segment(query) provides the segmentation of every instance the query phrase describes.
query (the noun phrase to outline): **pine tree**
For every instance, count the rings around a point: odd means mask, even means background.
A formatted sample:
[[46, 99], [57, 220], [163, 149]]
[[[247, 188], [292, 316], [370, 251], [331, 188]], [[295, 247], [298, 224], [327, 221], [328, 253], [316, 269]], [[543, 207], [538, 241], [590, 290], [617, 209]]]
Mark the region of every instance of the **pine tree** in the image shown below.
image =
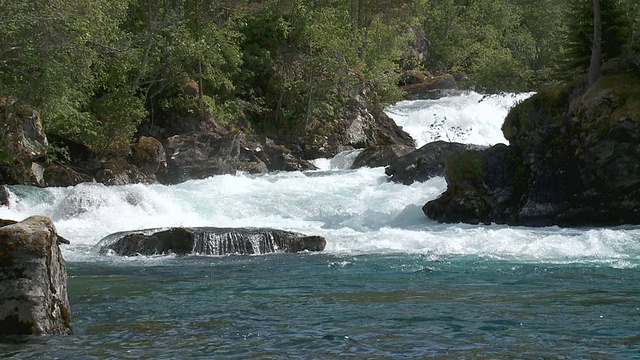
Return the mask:
[[[560, 70], [565, 73], [563, 77], [572, 77], [575, 72], [584, 73], [589, 69], [593, 42], [593, 23], [594, 17], [592, 0], [572, 0], [570, 9], [567, 15], [567, 29], [565, 47], [562, 57], [563, 65]], [[626, 45], [630, 43], [631, 35], [630, 17], [625, 11], [624, 1], [614, 0], [600, 0], [601, 22], [602, 27], [601, 50], [601, 61], [605, 62], [620, 55]]]

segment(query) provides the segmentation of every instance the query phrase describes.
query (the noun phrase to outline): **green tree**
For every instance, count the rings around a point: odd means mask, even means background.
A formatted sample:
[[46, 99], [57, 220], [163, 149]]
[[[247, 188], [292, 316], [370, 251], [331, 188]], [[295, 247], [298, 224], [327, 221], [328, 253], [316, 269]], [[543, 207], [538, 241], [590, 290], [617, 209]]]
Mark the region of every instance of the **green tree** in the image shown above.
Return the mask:
[[[565, 46], [562, 56], [563, 67], [559, 68], [562, 72], [561, 77], [570, 78], [577, 73], [586, 73], [590, 66], [593, 42], [594, 24], [593, 0], [572, 0], [570, 9], [567, 15], [567, 28], [565, 36]], [[601, 19], [601, 62], [606, 61], [620, 55], [631, 40], [631, 26], [632, 20], [637, 14], [632, 13], [632, 9], [637, 8], [637, 4], [629, 1], [617, 0], [599, 0]]]
[[241, 59], [239, 48], [239, 34], [235, 30], [234, 13], [226, 8], [221, 8], [217, 2], [209, 0], [195, 0], [190, 2], [154, 0], [139, 1], [130, 8], [127, 21], [123, 26], [133, 37], [139, 56], [133, 84], [138, 87], [145, 100], [153, 121], [177, 115], [203, 116], [210, 113], [216, 113], [228, 94], [234, 88], [229, 75], [238, 70]]
[[593, 85], [596, 81], [599, 74], [601, 62], [601, 54], [602, 30], [601, 17], [600, 0], [593, 0], [593, 12], [594, 16], [593, 25], [592, 51], [588, 75], [588, 82], [589, 86]]
[[253, 114], [253, 121], [260, 126], [282, 134], [294, 134], [321, 127], [330, 122], [342, 111], [349, 91], [359, 82], [376, 100], [382, 102], [397, 98], [398, 65], [395, 61], [401, 57], [401, 44], [406, 43], [405, 30], [407, 25], [398, 20], [401, 6], [396, 2], [384, 2], [380, 4], [368, 1], [345, 2], [332, 0], [310, 2], [297, 0], [263, 2], [257, 10], [248, 14], [244, 20], [242, 49], [244, 61], [244, 72], [236, 82], [244, 85], [240, 95], [246, 101], [262, 105]]
[[475, 85], [489, 91], [512, 90], [522, 90], [548, 82], [551, 76], [556, 55], [561, 49], [561, 38], [555, 34], [560, 33], [563, 27], [564, 3], [551, 0], [501, 0], [497, 1], [481, 0], [421, 0], [424, 31], [432, 44], [428, 54], [427, 65], [432, 70], [466, 75], [469, 79], [469, 85]]
[[[132, 55], [127, 36], [118, 27], [124, 18], [129, 4], [129, 0], [107, 1], [66, 0], [62, 1], [20, 2], [0, 2], [0, 25], [5, 36], [0, 44], [2, 57], [0, 61], [0, 94], [13, 106], [29, 105], [40, 111], [46, 131], [87, 145], [98, 151], [107, 151], [127, 143], [144, 115], [143, 103], [134, 96], [132, 89], [123, 90], [121, 86], [131, 65]], [[116, 104], [114, 109], [108, 104]], [[120, 108], [126, 104], [128, 108]]]

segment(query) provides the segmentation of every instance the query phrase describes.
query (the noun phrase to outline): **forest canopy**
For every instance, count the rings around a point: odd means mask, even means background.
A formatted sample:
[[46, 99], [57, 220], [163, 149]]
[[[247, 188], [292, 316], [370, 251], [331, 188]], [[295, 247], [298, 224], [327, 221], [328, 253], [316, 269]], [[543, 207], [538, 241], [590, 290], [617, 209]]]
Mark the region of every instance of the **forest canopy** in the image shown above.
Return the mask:
[[[589, 0], [556, 1], [550, 0], [232, 0], [47, 0], [39, 1], [0, 1], [0, 104], [7, 127], [11, 107], [28, 106], [39, 110], [47, 133], [82, 143], [101, 154], [126, 147], [141, 123], [162, 123], [183, 116], [214, 116], [223, 126], [241, 121], [262, 130], [285, 136], [321, 128], [341, 112], [351, 89], [365, 89], [371, 100], [385, 105], [401, 98], [398, 86], [402, 70], [416, 69], [453, 74], [467, 85], [488, 92], [533, 90], [556, 79], [559, 68], [564, 74], [584, 66], [585, 51], [590, 50]], [[638, 4], [631, 0], [602, 0], [606, 57], [612, 57], [629, 42], [632, 27], [638, 28]], [[417, 36], [427, 40], [426, 51], [416, 55]]]

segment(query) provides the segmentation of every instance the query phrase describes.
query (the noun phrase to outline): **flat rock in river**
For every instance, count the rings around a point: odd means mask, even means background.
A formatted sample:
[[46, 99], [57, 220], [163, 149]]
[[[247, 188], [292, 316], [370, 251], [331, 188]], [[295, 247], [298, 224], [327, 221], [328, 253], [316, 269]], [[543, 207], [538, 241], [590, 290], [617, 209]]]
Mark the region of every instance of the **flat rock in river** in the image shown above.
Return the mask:
[[166, 254], [173, 253], [179, 255], [195, 254], [206, 255], [249, 254], [260, 254], [278, 252], [323, 251], [326, 245], [326, 240], [319, 236], [309, 236], [302, 234], [288, 231], [266, 228], [225, 228], [205, 227], [187, 228], [177, 227], [165, 229], [153, 229], [119, 233], [109, 235], [99, 242], [97, 246], [102, 254], [113, 252], [118, 255], [125, 256]]

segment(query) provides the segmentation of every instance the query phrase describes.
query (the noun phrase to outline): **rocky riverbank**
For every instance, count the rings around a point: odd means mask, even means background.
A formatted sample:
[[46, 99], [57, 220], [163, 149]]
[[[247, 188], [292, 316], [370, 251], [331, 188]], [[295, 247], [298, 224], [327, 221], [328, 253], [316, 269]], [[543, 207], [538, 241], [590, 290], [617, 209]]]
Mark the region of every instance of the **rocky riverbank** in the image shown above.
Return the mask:
[[[260, 173], [275, 171], [305, 170], [315, 168], [308, 160], [320, 157], [330, 157], [344, 150], [391, 145], [414, 147], [414, 140], [387, 116], [380, 105], [368, 100], [366, 92], [355, 89], [347, 100], [346, 110], [340, 115], [323, 131], [311, 133], [295, 138], [270, 138], [249, 126], [226, 128], [220, 125], [214, 117], [200, 118], [176, 118], [159, 125], [146, 125], [139, 128], [137, 137], [131, 147], [124, 152], [99, 155], [82, 145], [63, 139], [54, 139], [58, 148], [52, 148], [43, 128], [39, 114], [32, 109], [22, 108], [10, 116], [19, 118], [9, 130], [5, 137], [7, 145], [0, 153], [0, 184], [17, 184], [39, 186], [67, 186], [85, 182], [98, 182], [110, 185], [121, 185], [133, 183], [156, 183], [173, 184], [187, 180], [237, 172]], [[65, 157], [56, 156], [55, 152], [62, 150], [66, 153]]]
[[484, 150], [471, 150], [449, 158], [446, 164], [447, 191], [440, 197], [426, 204], [423, 209], [428, 217], [442, 222], [497, 223], [534, 226], [558, 225], [563, 226], [607, 226], [625, 224], [640, 224], [640, 141], [640, 50], [636, 48], [624, 56], [607, 62], [602, 68], [600, 78], [592, 87], [586, 87], [586, 80], [579, 79], [568, 85], [546, 89], [512, 109], [503, 126], [503, 133], [511, 146], [498, 145]]

